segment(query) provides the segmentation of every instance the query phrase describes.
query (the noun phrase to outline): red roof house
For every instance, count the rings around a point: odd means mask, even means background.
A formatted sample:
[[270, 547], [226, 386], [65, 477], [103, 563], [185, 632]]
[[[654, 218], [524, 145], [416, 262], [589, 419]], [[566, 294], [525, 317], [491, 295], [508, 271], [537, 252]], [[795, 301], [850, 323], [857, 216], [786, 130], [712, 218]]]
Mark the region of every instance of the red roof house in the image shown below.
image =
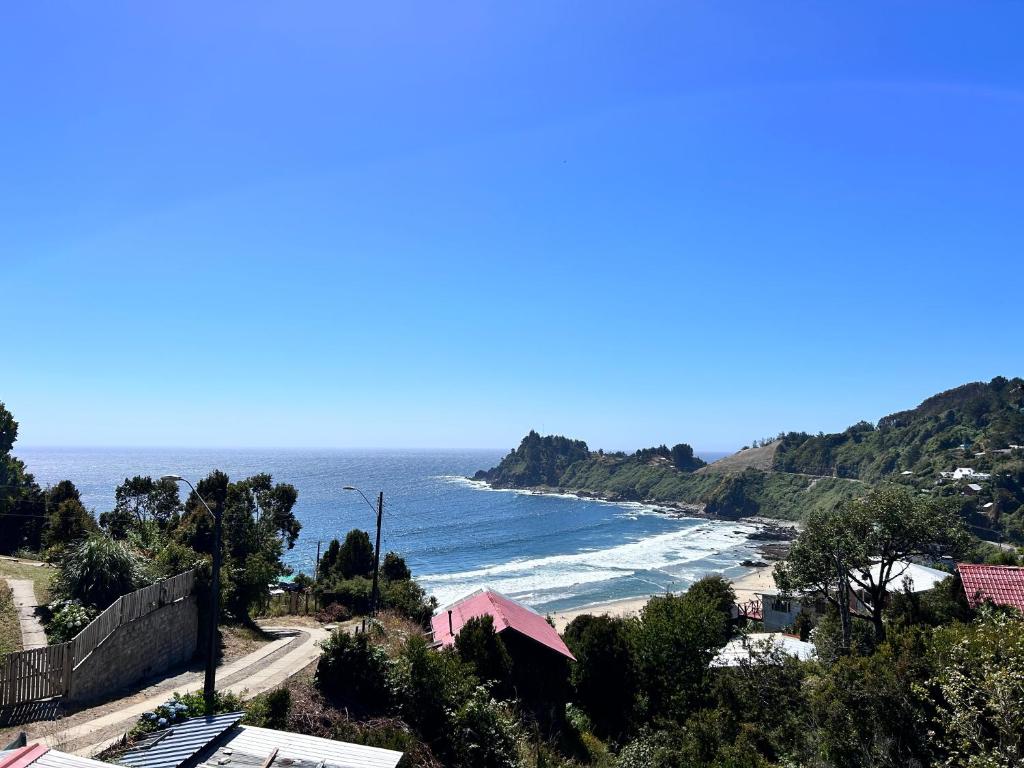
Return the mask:
[[973, 608], [988, 600], [997, 605], [1014, 607], [1024, 612], [1024, 567], [974, 564], [959, 564], [958, 569], [969, 605]]
[[527, 607], [490, 589], [484, 589], [471, 594], [444, 608], [431, 619], [434, 641], [442, 646], [453, 645], [456, 637], [463, 626], [471, 618], [487, 615], [492, 616], [495, 632], [508, 641], [510, 634], [527, 638], [571, 660], [576, 660], [555, 629], [549, 625], [544, 617]]

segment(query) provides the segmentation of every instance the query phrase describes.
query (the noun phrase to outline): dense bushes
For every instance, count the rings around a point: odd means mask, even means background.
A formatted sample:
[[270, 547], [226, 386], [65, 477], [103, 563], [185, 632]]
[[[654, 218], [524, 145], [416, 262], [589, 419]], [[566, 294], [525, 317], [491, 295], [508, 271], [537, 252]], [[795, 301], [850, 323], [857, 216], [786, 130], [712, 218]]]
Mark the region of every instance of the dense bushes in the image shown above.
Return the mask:
[[[374, 556], [369, 536], [366, 532], [356, 529], [348, 532], [343, 543], [332, 539], [320, 562], [315, 588], [321, 604], [327, 606], [334, 604], [341, 606], [351, 615], [366, 615], [370, 610]], [[379, 574], [379, 609], [391, 609], [425, 626], [437, 605], [411, 577], [411, 573], [402, 556], [390, 551], [384, 558]]]
[[493, 699], [487, 687], [481, 685], [470, 664], [463, 661], [454, 650], [434, 651], [420, 635], [411, 635], [389, 656], [382, 638], [363, 633], [355, 636], [336, 631], [326, 644], [316, 672], [316, 687], [331, 701], [366, 718], [400, 717], [445, 765], [455, 768], [512, 768], [517, 765], [521, 735], [517, 719], [512, 708]]
[[151, 582], [141, 560], [122, 543], [101, 535], [95, 535], [68, 550], [61, 561], [59, 572], [54, 583], [54, 592], [63, 598], [79, 601], [82, 605], [99, 610], [103, 610], [121, 596], [142, 587]]

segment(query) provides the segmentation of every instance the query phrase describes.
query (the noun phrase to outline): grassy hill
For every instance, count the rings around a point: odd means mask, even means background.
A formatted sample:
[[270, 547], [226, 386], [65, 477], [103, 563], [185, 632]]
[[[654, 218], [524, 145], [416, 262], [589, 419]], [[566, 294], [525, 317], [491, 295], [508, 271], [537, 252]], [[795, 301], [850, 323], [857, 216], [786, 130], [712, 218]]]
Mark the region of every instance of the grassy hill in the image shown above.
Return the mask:
[[[612, 500], [646, 501], [696, 510], [723, 517], [760, 516], [799, 520], [815, 509], [829, 509], [881, 482], [900, 482], [952, 500], [979, 534], [1024, 542], [1024, 450], [1010, 447], [1024, 445], [1024, 380], [998, 377], [987, 383], [971, 383], [929, 398], [915, 408], [881, 418], [876, 425], [863, 421], [840, 433], [813, 435], [791, 432], [761, 447], [749, 448], [705, 466], [686, 446], [647, 448], [631, 454], [591, 451], [584, 441], [532, 433], [496, 467], [478, 472], [475, 478], [499, 487], [548, 488]], [[956, 467], [970, 467], [991, 477], [950, 480], [940, 474]]]

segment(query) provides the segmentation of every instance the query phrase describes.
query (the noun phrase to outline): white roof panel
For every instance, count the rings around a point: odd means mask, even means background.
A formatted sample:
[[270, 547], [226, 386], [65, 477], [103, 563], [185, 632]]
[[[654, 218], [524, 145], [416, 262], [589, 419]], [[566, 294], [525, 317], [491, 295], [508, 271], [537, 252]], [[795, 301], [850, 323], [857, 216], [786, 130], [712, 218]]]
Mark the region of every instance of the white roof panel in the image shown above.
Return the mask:
[[110, 764], [104, 762], [51, 749], [32, 763], [32, 768], [111, 768]]
[[403, 756], [401, 752], [294, 733], [250, 726], [241, 726], [218, 742], [220, 746], [254, 755], [269, 755], [276, 747], [280, 758], [321, 762], [340, 768], [395, 768]]
[[776, 648], [791, 656], [801, 660], [808, 660], [815, 657], [815, 648], [813, 644], [798, 639], [781, 633], [752, 633], [746, 636], [735, 638], [727, 643], [710, 663], [710, 667], [734, 667], [752, 659], [752, 651], [764, 652], [772, 648]]
[[[891, 592], [902, 590], [905, 582], [909, 584], [911, 592], [915, 593], [927, 591], [935, 587], [938, 583], [951, 576], [951, 573], [905, 561], [897, 561], [892, 567], [889, 584], [887, 590]], [[878, 563], [869, 568], [873, 578], [877, 581], [880, 574], [880, 567]]]

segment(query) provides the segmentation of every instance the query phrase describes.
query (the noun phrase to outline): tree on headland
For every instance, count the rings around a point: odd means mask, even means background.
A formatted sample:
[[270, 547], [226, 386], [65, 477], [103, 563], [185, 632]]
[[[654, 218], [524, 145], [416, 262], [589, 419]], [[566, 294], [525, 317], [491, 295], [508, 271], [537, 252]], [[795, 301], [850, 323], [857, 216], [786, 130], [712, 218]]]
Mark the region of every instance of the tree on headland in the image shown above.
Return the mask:
[[692, 471], [706, 465], [706, 462], [694, 455], [693, 449], [689, 444], [681, 443], [672, 447], [671, 452], [671, 459], [674, 466], [683, 471]]

